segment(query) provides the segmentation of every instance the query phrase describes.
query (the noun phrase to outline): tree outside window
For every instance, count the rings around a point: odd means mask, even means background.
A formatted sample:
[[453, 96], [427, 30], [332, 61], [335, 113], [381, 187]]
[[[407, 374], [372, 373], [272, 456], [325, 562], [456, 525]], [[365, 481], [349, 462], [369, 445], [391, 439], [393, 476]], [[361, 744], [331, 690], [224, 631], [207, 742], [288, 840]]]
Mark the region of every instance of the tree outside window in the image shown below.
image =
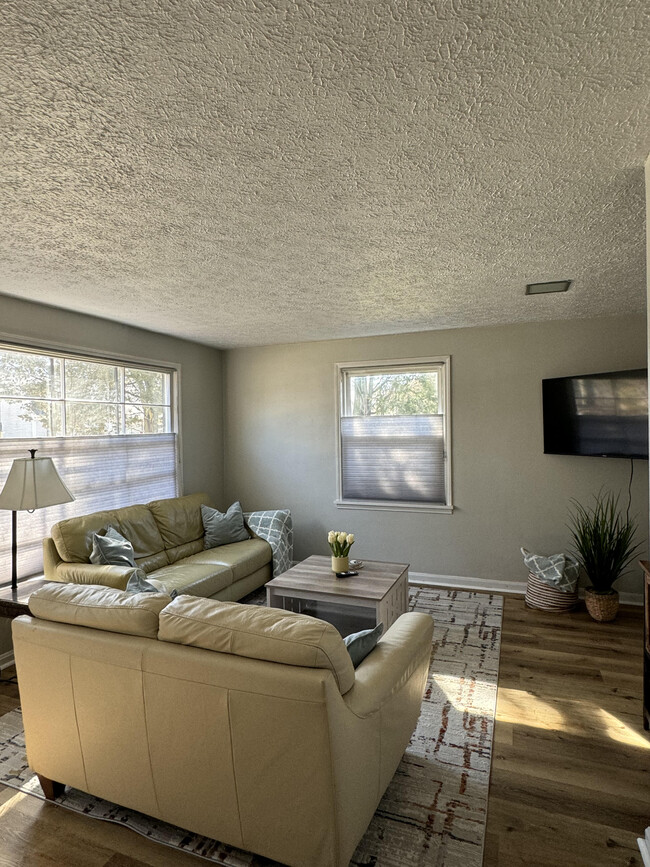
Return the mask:
[[1, 435], [5, 437], [62, 436], [93, 436], [164, 433], [171, 431], [171, 375], [167, 372], [75, 358], [20, 351], [4, 348], [0, 350], [0, 413]]

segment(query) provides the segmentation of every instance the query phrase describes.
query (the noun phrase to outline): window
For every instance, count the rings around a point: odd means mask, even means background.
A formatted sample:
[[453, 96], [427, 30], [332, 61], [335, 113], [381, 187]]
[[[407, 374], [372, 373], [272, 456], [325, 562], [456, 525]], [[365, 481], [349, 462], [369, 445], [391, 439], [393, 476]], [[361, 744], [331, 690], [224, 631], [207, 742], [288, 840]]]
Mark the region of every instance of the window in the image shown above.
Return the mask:
[[450, 419], [449, 404], [450, 358], [443, 358], [374, 362], [363, 365], [338, 365], [340, 394], [339, 409], [339, 498], [336, 505], [346, 507], [381, 508], [452, 511], [451, 498], [449, 444]]
[[[76, 499], [73, 503], [36, 510], [32, 515], [22, 511], [18, 518], [18, 573], [20, 579], [42, 571], [41, 549], [43, 536], [48, 535], [52, 525], [63, 518], [176, 495], [178, 491], [178, 468], [174, 405], [175, 370], [37, 350], [0, 344], [0, 489], [15, 458], [28, 457], [27, 448], [36, 448], [38, 456], [49, 456]], [[0, 511], [0, 584], [10, 571], [10, 512]]]
[[171, 432], [171, 372], [124, 366], [116, 363], [50, 355], [0, 346], [0, 434], [5, 438], [120, 435]]

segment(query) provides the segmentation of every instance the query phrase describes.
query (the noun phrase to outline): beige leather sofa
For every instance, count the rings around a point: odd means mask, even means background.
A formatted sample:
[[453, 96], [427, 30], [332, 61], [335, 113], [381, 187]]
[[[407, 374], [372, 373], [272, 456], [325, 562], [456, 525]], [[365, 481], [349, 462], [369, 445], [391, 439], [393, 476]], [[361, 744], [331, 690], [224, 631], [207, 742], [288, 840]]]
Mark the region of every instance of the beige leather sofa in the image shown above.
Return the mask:
[[13, 636], [29, 763], [49, 796], [57, 795], [58, 784], [65, 784], [223, 842], [295, 867], [343, 867], [348, 863], [398, 765], [417, 720], [430, 658], [433, 620], [423, 613], [403, 614], [356, 670], [335, 627], [314, 618], [263, 607], [181, 596], [172, 601], [163, 594], [130, 594], [105, 588], [50, 584], [30, 596], [33, 617], [21, 616], [13, 620]]
[[200, 505], [213, 506], [206, 492], [182, 496], [63, 520], [52, 527], [51, 534], [43, 543], [44, 569], [45, 578], [52, 581], [95, 584], [124, 589], [135, 570], [127, 566], [101, 566], [90, 563], [93, 533], [111, 525], [134, 546], [136, 567], [144, 570], [147, 580], [162, 591], [168, 593], [172, 591], [223, 600], [237, 600], [266, 583], [272, 576], [272, 550], [268, 542], [252, 535], [251, 539], [204, 550], [204, 533]]

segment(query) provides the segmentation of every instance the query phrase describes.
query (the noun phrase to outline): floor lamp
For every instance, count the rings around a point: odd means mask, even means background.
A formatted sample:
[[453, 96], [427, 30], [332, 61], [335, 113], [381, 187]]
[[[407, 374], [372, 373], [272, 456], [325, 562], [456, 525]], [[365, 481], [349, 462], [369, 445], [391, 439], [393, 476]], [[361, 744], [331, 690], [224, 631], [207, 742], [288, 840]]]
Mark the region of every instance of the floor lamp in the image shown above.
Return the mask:
[[17, 518], [17, 511], [25, 511], [32, 512], [37, 509], [73, 501], [75, 499], [61, 479], [50, 457], [35, 458], [36, 449], [29, 449], [31, 458], [14, 460], [0, 496], [0, 510], [12, 510], [12, 565], [11, 586], [13, 591], [17, 591], [17, 546], [16, 542]]

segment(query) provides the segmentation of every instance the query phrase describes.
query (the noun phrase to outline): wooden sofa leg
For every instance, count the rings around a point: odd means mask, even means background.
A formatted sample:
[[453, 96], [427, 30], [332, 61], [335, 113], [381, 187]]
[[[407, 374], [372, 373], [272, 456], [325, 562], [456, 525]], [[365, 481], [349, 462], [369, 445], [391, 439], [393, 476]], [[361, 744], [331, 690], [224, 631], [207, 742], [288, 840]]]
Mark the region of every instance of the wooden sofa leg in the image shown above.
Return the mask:
[[43, 775], [37, 774], [40, 785], [47, 800], [54, 800], [59, 796], [63, 794], [65, 789], [65, 784], [64, 784], [51, 780]]

